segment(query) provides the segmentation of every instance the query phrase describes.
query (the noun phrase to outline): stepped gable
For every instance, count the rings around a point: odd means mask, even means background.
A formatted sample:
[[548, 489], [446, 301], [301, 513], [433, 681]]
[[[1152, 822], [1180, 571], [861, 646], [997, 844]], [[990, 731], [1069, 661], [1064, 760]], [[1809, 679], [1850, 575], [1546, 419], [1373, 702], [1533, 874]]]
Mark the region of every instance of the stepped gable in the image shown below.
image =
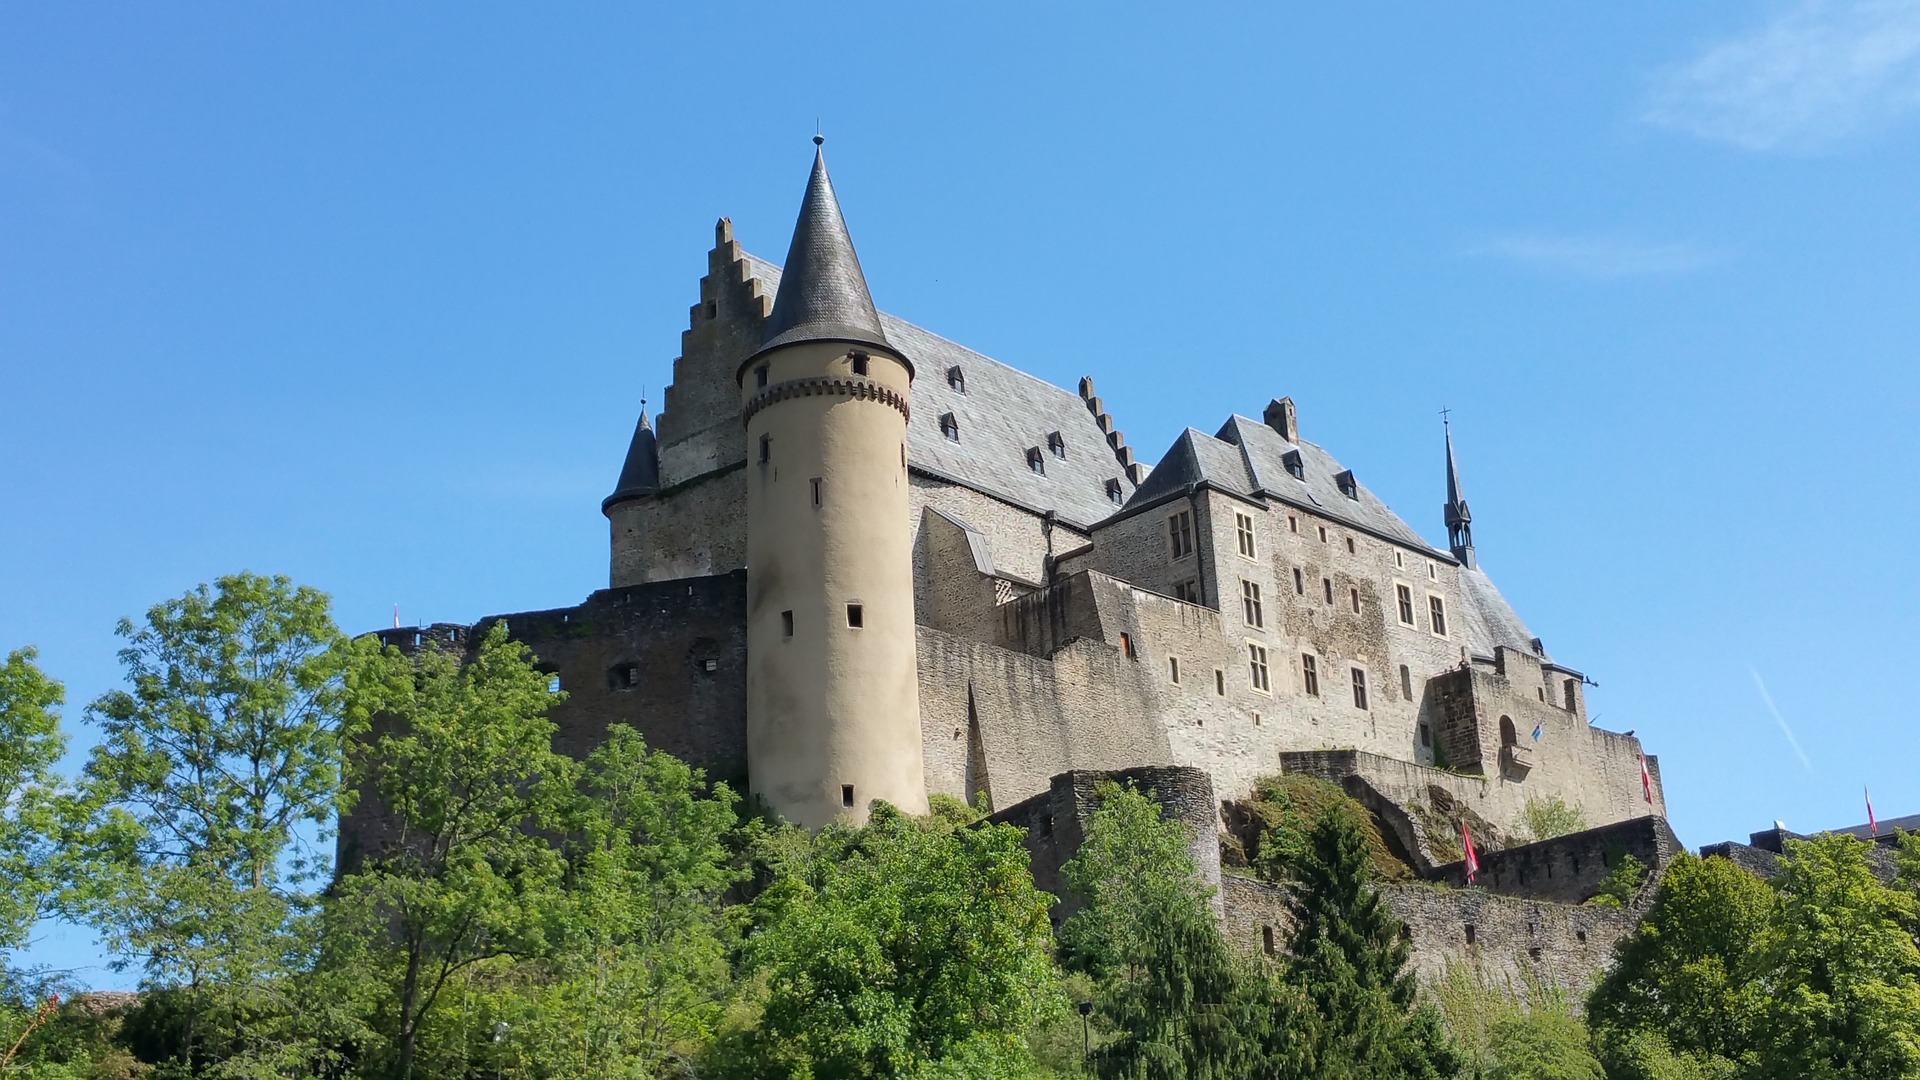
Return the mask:
[[[878, 316], [886, 341], [915, 365], [909, 432], [909, 458], [912, 468], [1037, 512], [1053, 511], [1063, 524], [1084, 531], [1119, 509], [1108, 494], [1108, 481], [1118, 480], [1124, 500], [1135, 488], [1089, 404], [1076, 393], [1051, 384], [882, 311]], [[778, 295], [782, 270], [757, 256], [745, 255], [747, 273], [767, 292]], [[941, 431], [941, 418], [950, 412], [958, 423], [959, 440], [947, 439]], [[1041, 450], [1044, 474], [1032, 472], [1026, 460], [1029, 448]], [[1049, 436], [1057, 431], [1063, 440], [1067, 456], [1057, 457], [1049, 447]], [[949, 384], [949, 369], [959, 367], [965, 390]]]

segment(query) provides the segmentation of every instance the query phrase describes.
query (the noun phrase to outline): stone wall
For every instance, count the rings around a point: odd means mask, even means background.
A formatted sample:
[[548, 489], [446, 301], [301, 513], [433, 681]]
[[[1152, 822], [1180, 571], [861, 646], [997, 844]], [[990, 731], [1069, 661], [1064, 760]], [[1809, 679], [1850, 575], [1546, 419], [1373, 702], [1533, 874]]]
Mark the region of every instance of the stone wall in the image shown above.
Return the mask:
[[[1664, 819], [1648, 816], [1501, 850], [1479, 853], [1477, 884], [1491, 891], [1526, 898], [1580, 905], [1595, 895], [1602, 880], [1627, 855], [1632, 855], [1648, 870], [1639, 890], [1642, 898], [1650, 896], [1664, 867], [1685, 850]], [[1434, 869], [1432, 879], [1461, 888], [1466, 886], [1464, 864], [1455, 862]]]
[[667, 387], [657, 428], [662, 485], [669, 487], [746, 460], [746, 447], [740, 424], [739, 385], [735, 377], [739, 365], [760, 348], [763, 321], [770, 312], [773, 299], [749, 273], [740, 245], [733, 239], [731, 222], [723, 218], [716, 226], [716, 245], [708, 254], [708, 272], [700, 281], [698, 301], [691, 307], [689, 328], [682, 334], [681, 355], [673, 361], [672, 383]]

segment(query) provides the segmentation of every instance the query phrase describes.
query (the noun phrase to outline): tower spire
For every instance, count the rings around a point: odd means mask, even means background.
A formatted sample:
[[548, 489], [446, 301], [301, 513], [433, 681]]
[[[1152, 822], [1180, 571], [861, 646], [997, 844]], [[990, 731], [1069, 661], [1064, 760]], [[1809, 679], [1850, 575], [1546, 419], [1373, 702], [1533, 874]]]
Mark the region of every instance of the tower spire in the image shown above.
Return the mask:
[[603, 501], [603, 513], [608, 513], [616, 503], [657, 494], [660, 486], [660, 473], [656, 439], [643, 398], [638, 422], [614, 492]]
[[830, 180], [820, 146], [824, 137], [815, 135], [816, 151], [811, 173], [782, 272], [773, 309], [763, 329], [762, 350], [806, 341], [829, 341], [871, 345], [890, 349]]
[[1457, 560], [1469, 568], [1476, 566], [1471, 530], [1471, 516], [1460, 481], [1451, 440], [1449, 410], [1442, 409], [1445, 446], [1447, 499], [1444, 509], [1444, 518], [1448, 533], [1450, 549]]

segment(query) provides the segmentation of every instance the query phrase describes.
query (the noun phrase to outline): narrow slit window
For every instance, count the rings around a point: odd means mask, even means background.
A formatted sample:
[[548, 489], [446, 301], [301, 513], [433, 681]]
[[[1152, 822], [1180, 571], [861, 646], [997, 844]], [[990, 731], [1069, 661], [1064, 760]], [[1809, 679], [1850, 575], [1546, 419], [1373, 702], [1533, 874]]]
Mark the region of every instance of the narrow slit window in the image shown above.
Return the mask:
[[1356, 551], [1356, 547], [1355, 540], [1351, 537], [1347, 537], [1345, 540], [1345, 545], [1349, 554], [1354, 554]]
[[1224, 669], [1215, 669], [1215, 674], [1216, 696], [1225, 696]]
[[1350, 672], [1352, 683], [1354, 708], [1365, 711], [1368, 707], [1367, 685], [1365, 671], [1359, 668], [1351, 668]]
[[823, 478], [816, 477], [810, 479], [811, 502], [813, 507], [817, 509], [823, 505]]
[[763, 434], [760, 438], [758, 443], [759, 451], [758, 463], [765, 464], [770, 463], [771, 445], [771, 436]]
[[1297, 595], [1304, 595], [1304, 580], [1303, 571], [1299, 568], [1294, 568], [1292, 572], [1294, 585]]
[[849, 603], [847, 607], [847, 623], [850, 628], [862, 628], [864, 624], [864, 616], [863, 605], [858, 603]]
[[1412, 684], [1409, 666], [1404, 664], [1398, 667], [1403, 698], [1411, 700], [1413, 696]]
[[794, 635], [794, 613], [790, 610], [786, 610], [781, 613], [781, 617], [783, 637], [791, 639]]
[[1169, 669], [1169, 677], [1172, 684], [1178, 685], [1180, 682], [1180, 676], [1179, 661], [1177, 657], [1168, 657]]
[[854, 797], [854, 786], [849, 784], [843, 784], [841, 787], [842, 805], [846, 808], [851, 808], [855, 806]]
[[1302, 654], [1302, 682], [1304, 692], [1310, 696], [1319, 696], [1319, 691], [1316, 658], [1310, 654]]
[[1287, 519], [1288, 523], [1289, 531], [1296, 534], [1299, 532], [1298, 519], [1296, 515], [1288, 515]]
[[1137, 658], [1134, 646], [1130, 635], [1123, 632], [1120, 636], [1121, 648], [1124, 656], [1130, 659]]
[[1263, 952], [1270, 957], [1277, 954], [1275, 928], [1271, 925], [1262, 925], [1262, 942]]
[[1350, 587], [1350, 605], [1353, 613], [1360, 613], [1362, 609], [1361, 596], [1360, 590], [1356, 587]]
[[1334, 602], [1333, 593], [1333, 586], [1330, 578], [1323, 577], [1323, 591], [1325, 603], [1330, 605]]
[[1325, 526], [1319, 526], [1317, 529], [1318, 535], [1318, 539], [1323, 543], [1327, 542], [1328, 538], [1328, 531]]

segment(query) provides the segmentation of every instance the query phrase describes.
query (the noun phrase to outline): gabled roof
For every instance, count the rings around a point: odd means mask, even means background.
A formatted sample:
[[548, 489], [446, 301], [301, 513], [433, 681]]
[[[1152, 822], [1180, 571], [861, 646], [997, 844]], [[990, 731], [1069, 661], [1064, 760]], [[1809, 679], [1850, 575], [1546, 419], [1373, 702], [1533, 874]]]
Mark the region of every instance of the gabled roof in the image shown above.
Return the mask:
[[889, 347], [818, 146], [822, 140], [816, 137], [816, 155], [784, 266], [787, 271], [776, 292], [772, 311], [764, 326], [762, 350], [807, 341], [841, 341]]
[[[896, 317], [879, 312], [879, 324], [890, 347], [914, 364], [908, 444], [910, 464], [916, 469], [1037, 512], [1054, 511], [1063, 524], [1084, 531], [1119, 509], [1106, 493], [1109, 481], [1119, 482], [1123, 501], [1135, 491], [1088, 405], [1077, 393], [1051, 384]], [[750, 254], [744, 256], [748, 273], [771, 292], [782, 287], [782, 270]], [[948, 440], [941, 432], [940, 417], [951, 412], [959, 429], [959, 441]], [[1030, 471], [1025, 451], [1039, 446], [1045, 474]], [[1059, 458], [1049, 451], [1049, 434], [1060, 432], [1067, 456]], [[948, 370], [961, 368], [965, 392], [948, 385]]]

